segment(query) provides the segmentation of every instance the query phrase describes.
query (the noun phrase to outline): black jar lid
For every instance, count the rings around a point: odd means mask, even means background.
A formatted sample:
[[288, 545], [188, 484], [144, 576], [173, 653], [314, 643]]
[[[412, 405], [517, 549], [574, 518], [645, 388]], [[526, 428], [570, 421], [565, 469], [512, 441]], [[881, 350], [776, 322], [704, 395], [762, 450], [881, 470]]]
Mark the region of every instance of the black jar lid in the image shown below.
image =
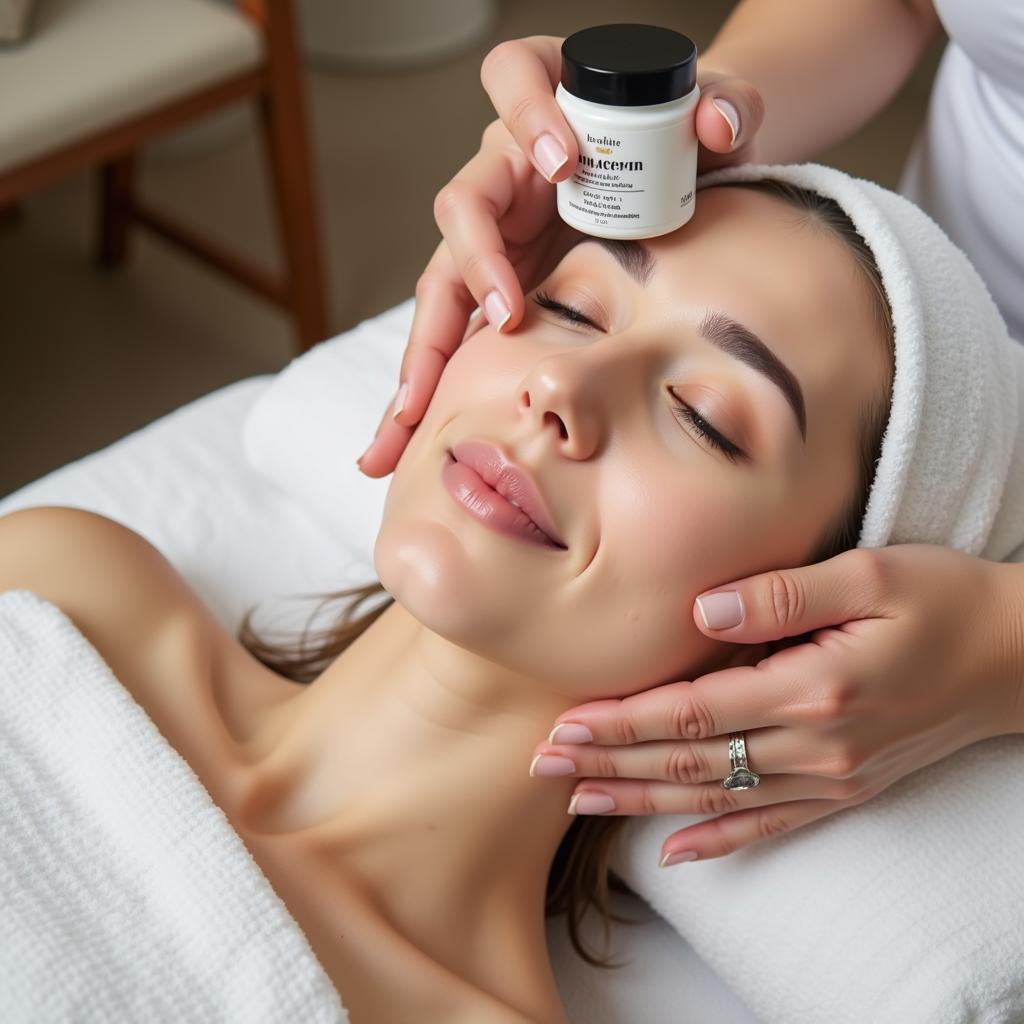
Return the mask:
[[625, 23], [596, 26], [578, 31], [564, 40], [561, 49], [562, 58], [561, 85], [570, 93], [586, 101], [617, 106], [639, 106], [666, 103], [690, 93], [696, 84], [696, 46], [689, 38], [673, 30], [658, 26]]

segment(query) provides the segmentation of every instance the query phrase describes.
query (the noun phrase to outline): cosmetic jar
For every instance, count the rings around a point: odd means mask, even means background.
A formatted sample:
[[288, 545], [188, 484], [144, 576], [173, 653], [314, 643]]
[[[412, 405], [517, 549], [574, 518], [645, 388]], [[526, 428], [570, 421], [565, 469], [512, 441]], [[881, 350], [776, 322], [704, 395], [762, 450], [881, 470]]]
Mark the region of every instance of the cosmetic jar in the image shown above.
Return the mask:
[[587, 234], [609, 238], [646, 238], [666, 234], [685, 224], [694, 213], [697, 154], [695, 111], [700, 93], [696, 81], [696, 46], [687, 36], [663, 27], [629, 23], [595, 26], [573, 33], [562, 43], [561, 79], [554, 97], [577, 140], [580, 156], [572, 176], [556, 185], [558, 214], [567, 224]]

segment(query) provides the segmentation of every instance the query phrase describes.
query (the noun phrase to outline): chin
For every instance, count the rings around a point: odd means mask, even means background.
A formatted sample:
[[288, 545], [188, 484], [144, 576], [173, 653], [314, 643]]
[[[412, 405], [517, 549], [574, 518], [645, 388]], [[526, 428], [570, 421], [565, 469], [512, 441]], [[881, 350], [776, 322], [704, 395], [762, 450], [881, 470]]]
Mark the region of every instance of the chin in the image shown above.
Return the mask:
[[395, 522], [386, 520], [376, 539], [374, 550], [374, 566], [380, 581], [389, 594], [426, 628], [462, 646], [476, 651], [496, 630], [506, 634], [508, 608], [492, 607], [501, 592], [473, 563], [464, 546], [447, 525], [427, 520]]

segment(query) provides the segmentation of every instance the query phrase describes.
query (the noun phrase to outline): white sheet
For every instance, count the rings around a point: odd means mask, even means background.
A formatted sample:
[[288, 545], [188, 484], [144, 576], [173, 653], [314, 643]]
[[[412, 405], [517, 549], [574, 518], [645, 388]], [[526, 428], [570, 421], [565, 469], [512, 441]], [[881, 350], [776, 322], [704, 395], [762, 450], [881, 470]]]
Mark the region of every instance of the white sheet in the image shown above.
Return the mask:
[[[251, 406], [273, 377], [265, 376], [241, 381], [187, 405], [111, 446], [53, 472], [0, 501], [0, 514], [40, 504], [70, 505], [107, 515], [142, 534], [168, 557], [228, 629], [235, 630], [245, 608], [266, 600], [274, 612], [273, 619], [257, 616], [257, 625], [300, 624], [311, 605], [286, 608], [271, 598], [368, 582], [373, 570], [307, 514], [294, 501], [247, 466], [241, 446], [241, 426]], [[647, 912], [648, 924], [613, 927], [615, 958], [631, 960], [630, 965], [613, 971], [590, 967], [572, 952], [562, 920], [549, 920], [548, 942], [560, 989], [573, 1024], [620, 1024], [626, 1020], [655, 1024], [718, 1020], [736, 1024], [757, 1024], [757, 1019], [731, 990], [665, 922]], [[644, 904], [623, 898], [615, 900], [616, 909], [632, 917], [644, 916]]]

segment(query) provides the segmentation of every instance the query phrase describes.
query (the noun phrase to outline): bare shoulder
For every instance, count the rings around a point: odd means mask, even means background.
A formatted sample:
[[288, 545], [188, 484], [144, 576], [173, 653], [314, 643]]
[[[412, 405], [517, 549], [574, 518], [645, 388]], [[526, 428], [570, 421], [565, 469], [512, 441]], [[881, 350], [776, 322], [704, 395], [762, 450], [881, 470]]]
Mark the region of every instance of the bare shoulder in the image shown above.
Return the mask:
[[25, 587], [62, 609], [117, 673], [135, 674], [147, 659], [156, 665], [164, 654], [161, 641], [171, 633], [191, 646], [212, 642], [215, 619], [198, 596], [157, 548], [136, 532], [105, 516], [83, 510], [59, 506], [43, 506], [19, 510], [0, 517], [0, 592]]
[[118, 678], [169, 735], [182, 736], [173, 725], [195, 714], [208, 717], [209, 705], [202, 694], [212, 686], [233, 730], [245, 735], [251, 727], [251, 715], [293, 691], [295, 684], [262, 665], [230, 634], [165, 556], [144, 537], [121, 523], [93, 512], [60, 506], [38, 506], [0, 516], [0, 591], [28, 588], [61, 609], [101, 655]]

